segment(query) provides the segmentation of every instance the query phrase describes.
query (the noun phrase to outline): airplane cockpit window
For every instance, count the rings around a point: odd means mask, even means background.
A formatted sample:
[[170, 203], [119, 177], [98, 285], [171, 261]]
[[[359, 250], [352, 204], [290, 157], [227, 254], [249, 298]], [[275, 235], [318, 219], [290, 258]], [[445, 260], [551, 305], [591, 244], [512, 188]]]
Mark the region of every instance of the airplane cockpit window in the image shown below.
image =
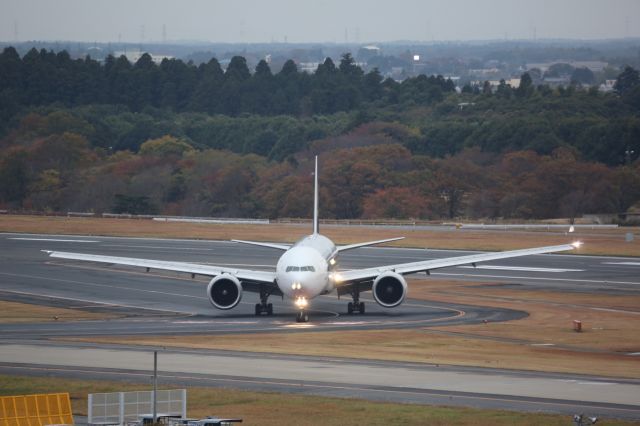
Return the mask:
[[290, 266], [286, 267], [286, 272], [299, 272], [297, 271], [306, 272], [315, 272], [315, 270], [314, 266], [304, 266], [300, 267], [296, 266]]

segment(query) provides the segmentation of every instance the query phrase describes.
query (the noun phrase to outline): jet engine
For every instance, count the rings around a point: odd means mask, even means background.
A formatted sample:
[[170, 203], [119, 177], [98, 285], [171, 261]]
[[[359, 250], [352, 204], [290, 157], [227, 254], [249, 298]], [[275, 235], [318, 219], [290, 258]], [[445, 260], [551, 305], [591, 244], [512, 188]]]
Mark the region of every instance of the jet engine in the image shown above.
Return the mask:
[[228, 274], [222, 274], [212, 279], [207, 288], [207, 293], [210, 303], [215, 307], [219, 309], [226, 310], [233, 308], [240, 302], [242, 295], [242, 287], [240, 281], [235, 276]]
[[407, 284], [404, 278], [400, 274], [390, 271], [378, 275], [374, 281], [372, 288], [372, 292], [375, 300], [378, 304], [384, 307], [390, 308], [398, 306], [404, 301], [407, 291]]

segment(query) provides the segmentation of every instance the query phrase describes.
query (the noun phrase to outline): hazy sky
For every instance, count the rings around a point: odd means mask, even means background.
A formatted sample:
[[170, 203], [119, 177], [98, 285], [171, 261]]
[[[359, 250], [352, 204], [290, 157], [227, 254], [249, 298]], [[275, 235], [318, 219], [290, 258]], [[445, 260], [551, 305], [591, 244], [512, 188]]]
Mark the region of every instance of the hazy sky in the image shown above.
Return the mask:
[[7, 41], [43, 40], [106, 41], [162, 41], [164, 25], [167, 40], [196, 40], [216, 42], [261, 42], [282, 41], [297, 42], [358, 42], [405, 40], [465, 40], [508, 39], [556, 38], [575, 38], [582, 39], [632, 37], [640, 37], [640, 0], [391, 0], [387, 1], [365, 0], [326, 0], [318, 1], [296, 0], [6, 0], [0, 0], [0, 40]]

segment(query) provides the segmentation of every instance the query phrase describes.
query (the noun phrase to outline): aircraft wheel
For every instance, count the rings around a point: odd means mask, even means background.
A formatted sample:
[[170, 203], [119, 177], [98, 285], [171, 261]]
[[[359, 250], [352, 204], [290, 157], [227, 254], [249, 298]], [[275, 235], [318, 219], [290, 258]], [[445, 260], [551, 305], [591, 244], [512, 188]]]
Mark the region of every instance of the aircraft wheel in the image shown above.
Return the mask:
[[310, 321], [309, 320], [308, 314], [304, 311], [299, 311], [296, 317], [296, 322], [301, 323]]
[[267, 303], [267, 315], [271, 316], [272, 314], [273, 316], [273, 306], [270, 302], [268, 305]]
[[255, 307], [255, 315], [257, 316], [261, 315], [261, 306], [260, 304], [256, 304]]
[[351, 315], [353, 314], [353, 310], [354, 306], [352, 302], [349, 302], [347, 306], [347, 310], [349, 315]]
[[360, 302], [359, 305], [359, 312], [360, 314], [364, 314], [365, 312], [365, 304], [364, 302]]

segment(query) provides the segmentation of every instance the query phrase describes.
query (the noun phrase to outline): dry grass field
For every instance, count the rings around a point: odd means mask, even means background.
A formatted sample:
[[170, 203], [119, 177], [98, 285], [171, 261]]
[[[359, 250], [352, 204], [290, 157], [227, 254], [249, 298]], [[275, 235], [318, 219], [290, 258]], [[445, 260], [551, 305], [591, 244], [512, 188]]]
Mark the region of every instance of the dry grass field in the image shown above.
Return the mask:
[[[555, 426], [571, 424], [571, 416], [536, 413], [524, 413], [494, 410], [485, 410], [376, 402], [348, 399], [273, 393], [240, 391], [229, 389], [211, 389], [189, 387], [187, 412], [190, 417], [202, 418], [208, 415], [243, 418], [243, 424], [267, 426], [286, 425], [315, 426], [370, 425], [374, 426], [401, 425], [435, 425], [490, 426], [513, 425], [532, 426], [536, 425]], [[149, 390], [149, 386], [119, 382], [91, 381], [68, 379], [36, 377], [0, 376], [0, 395], [15, 395], [51, 392], [70, 392], [73, 414], [87, 415], [87, 394], [92, 393], [143, 390]], [[637, 423], [613, 419], [599, 419], [605, 425], [629, 425]], [[160, 388], [175, 388], [175, 385], [166, 386], [160, 383]]]
[[51, 307], [4, 301], [0, 301], [0, 324], [5, 323], [43, 322], [68, 321], [97, 320], [103, 319], [116, 318], [117, 316], [112, 314], [87, 312], [79, 309], [68, 309]]
[[[461, 249], [497, 251], [568, 243], [579, 239], [585, 244], [573, 253], [595, 255], [640, 256], [640, 230], [636, 228], [622, 228], [610, 230], [579, 230], [575, 233], [568, 235], [560, 231], [508, 231], [489, 231], [443, 230], [434, 231], [372, 227], [351, 227], [327, 225], [322, 227], [322, 232], [339, 244], [343, 244], [402, 236], [407, 238], [389, 245], [393, 246], [442, 249]], [[149, 220], [0, 215], [0, 232], [17, 232], [51, 234], [118, 236], [228, 240], [233, 239], [246, 239], [266, 241], [293, 242], [310, 232], [309, 226], [280, 224], [264, 225], [230, 224], [204, 224], [169, 222], [160, 222]], [[625, 235], [628, 231], [637, 235], [633, 242], [625, 242]]]

